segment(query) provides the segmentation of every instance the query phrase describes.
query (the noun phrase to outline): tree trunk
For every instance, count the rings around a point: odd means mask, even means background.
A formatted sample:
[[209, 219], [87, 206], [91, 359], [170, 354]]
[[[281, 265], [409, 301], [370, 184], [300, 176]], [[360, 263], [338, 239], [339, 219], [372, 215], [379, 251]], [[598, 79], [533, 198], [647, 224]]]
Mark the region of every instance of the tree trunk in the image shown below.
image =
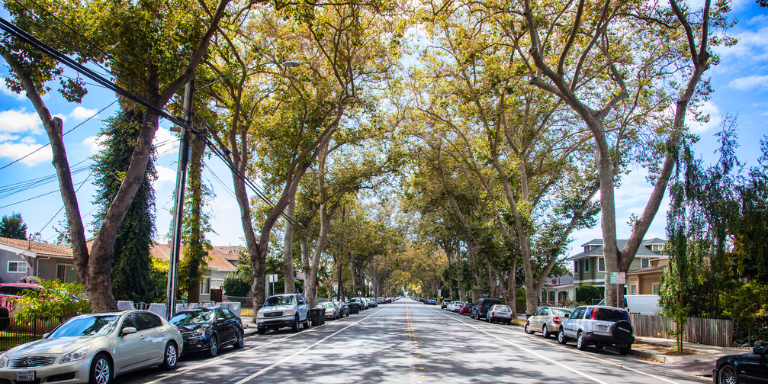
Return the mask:
[[308, 284], [307, 294], [306, 296], [310, 304], [310, 309], [315, 307], [317, 300], [317, 290], [318, 272], [320, 263], [320, 259], [324, 250], [330, 225], [331, 217], [328, 213], [326, 204], [322, 203], [320, 210], [320, 231], [314, 250], [310, 267], [310, 270], [307, 277]]
[[294, 227], [292, 221], [294, 219], [295, 201], [295, 190], [291, 197], [287, 207], [287, 215], [290, 220], [286, 220], [284, 238], [284, 256], [283, 261], [284, 285], [285, 293], [291, 293], [295, 292], [295, 288], [293, 264], [293, 237]]

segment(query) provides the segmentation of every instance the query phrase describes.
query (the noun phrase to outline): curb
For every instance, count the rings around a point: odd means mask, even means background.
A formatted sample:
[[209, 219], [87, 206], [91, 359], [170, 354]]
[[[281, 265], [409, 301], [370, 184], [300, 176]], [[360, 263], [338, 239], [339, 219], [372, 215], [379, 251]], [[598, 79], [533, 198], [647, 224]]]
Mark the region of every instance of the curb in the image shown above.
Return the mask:
[[668, 361], [669, 357], [667, 356], [649, 352], [645, 350], [631, 349], [630, 355], [634, 356], [647, 358], [655, 360], [663, 364], [671, 363], [675, 361]]

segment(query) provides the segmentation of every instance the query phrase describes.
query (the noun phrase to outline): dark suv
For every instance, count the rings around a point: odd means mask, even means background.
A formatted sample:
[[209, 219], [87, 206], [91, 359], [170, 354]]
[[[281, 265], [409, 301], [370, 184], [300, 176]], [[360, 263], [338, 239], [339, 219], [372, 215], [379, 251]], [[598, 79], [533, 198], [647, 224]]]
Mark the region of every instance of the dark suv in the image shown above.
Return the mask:
[[492, 306], [498, 304], [502, 304], [501, 300], [489, 298], [481, 298], [473, 309], [470, 316], [475, 319], [480, 320], [481, 318], [485, 318], [488, 311]]
[[564, 321], [558, 334], [558, 343], [565, 344], [570, 339], [576, 339], [578, 350], [584, 350], [589, 345], [593, 345], [599, 349], [608, 346], [614, 346], [621, 355], [628, 355], [634, 342], [633, 329], [627, 311], [621, 308], [604, 306], [583, 306], [575, 309], [570, 317]]

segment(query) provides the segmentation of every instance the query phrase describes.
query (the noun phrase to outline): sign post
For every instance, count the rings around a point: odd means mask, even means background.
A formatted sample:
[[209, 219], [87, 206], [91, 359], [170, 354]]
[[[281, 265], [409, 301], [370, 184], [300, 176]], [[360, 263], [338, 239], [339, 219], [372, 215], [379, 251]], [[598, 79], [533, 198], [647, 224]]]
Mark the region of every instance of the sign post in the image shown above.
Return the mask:
[[616, 284], [617, 288], [617, 293], [616, 291], [617, 299], [617, 307], [621, 307], [619, 305], [619, 285], [622, 284], [626, 284], [626, 273], [624, 272], [611, 272], [610, 275], [610, 283], [612, 284]]

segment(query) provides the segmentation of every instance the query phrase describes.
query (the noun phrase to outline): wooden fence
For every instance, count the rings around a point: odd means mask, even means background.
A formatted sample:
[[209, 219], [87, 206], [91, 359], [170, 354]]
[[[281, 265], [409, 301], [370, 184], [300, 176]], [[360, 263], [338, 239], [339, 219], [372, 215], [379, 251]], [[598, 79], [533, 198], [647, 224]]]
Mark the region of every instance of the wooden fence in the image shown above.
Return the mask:
[[[724, 319], [689, 318], [685, 326], [685, 330], [682, 341], [687, 342], [724, 347], [731, 347], [733, 343], [734, 326], [733, 321]], [[664, 316], [646, 315], [634, 313], [630, 313], [630, 317], [634, 330], [635, 336], [643, 337], [674, 338], [667, 330], [676, 330], [676, 325], [672, 319]]]

